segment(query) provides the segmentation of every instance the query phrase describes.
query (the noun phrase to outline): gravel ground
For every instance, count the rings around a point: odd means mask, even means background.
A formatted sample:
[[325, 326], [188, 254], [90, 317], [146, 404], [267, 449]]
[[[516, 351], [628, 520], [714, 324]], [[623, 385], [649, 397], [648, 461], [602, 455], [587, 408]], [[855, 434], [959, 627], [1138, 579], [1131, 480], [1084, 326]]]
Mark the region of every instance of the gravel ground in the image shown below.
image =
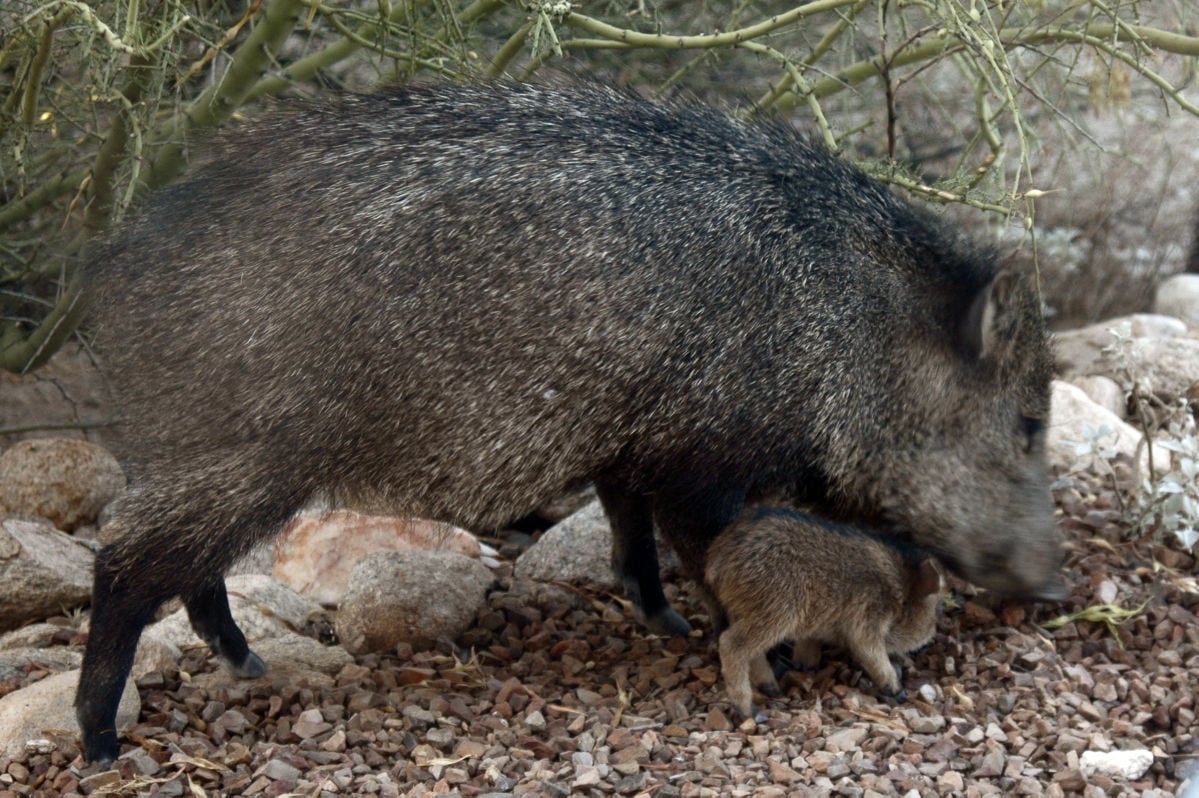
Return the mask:
[[[820, 670], [788, 674], [783, 699], [762, 701], [770, 721], [738, 724], [724, 697], [715, 645], [708, 635], [670, 640], [643, 636], [621, 597], [593, 589], [502, 580], [472, 632], [435, 650], [363, 656], [333, 676], [284, 668], [255, 683], [227, 678], [203, 647], [186, 653], [179, 671], [141, 679], [142, 721], [123, 741], [125, 754], [114, 771], [81, 770], [74, 739], [57, 737], [58, 750], [0, 762], [0, 796], [89, 794], [150, 795], [614, 795], [666, 796], [901, 795], [1172, 795], [1199, 754], [1194, 685], [1199, 683], [1199, 598], [1193, 557], [1172, 547], [1122, 540], [1114, 495], [1090, 480], [1058, 493], [1068, 533], [1072, 598], [1060, 607], [1002, 603], [957, 581], [932, 644], [905, 661], [906, 703], [882, 700], [858, 667], [830, 649]], [[1083, 752], [1145, 747], [1154, 754], [1154, 765], [1135, 782], [1082, 772]], [[1050, 632], [1039, 625], [1055, 617], [1108, 603], [1144, 611], [1121, 625], [1078, 619]], [[705, 630], [707, 620], [688, 585], [677, 579], [670, 596]], [[500, 544], [507, 557], [519, 554], [521, 535]]]

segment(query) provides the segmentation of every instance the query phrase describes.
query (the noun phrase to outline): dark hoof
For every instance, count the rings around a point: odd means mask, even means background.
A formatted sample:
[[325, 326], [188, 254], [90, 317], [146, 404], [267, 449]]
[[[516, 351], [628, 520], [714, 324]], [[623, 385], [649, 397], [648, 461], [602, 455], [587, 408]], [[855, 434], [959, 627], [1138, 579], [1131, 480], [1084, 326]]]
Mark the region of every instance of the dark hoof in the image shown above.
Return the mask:
[[768, 722], [769, 718], [765, 712], [760, 710], [756, 710], [753, 714], [753, 720], [758, 724], [764, 724]]
[[781, 644], [771, 649], [767, 652], [767, 660], [776, 679], [780, 679], [792, 670], [811, 670], [798, 665], [788, 656], [789, 646], [785, 644]]
[[908, 699], [908, 695], [905, 689], [901, 687], [896, 691], [885, 691], [885, 695], [896, 703], [905, 703]]
[[689, 636], [692, 630], [690, 623], [672, 609], [668, 607], [647, 618], [646, 625], [653, 633], [664, 636]]
[[766, 684], [762, 685], [758, 685], [758, 689], [761, 693], [769, 698], [774, 699], [782, 697], [782, 692], [780, 688], [777, 684]]
[[99, 735], [99, 739], [84, 742], [84, 756], [88, 766], [82, 770], [85, 776], [109, 770], [119, 755], [119, 749], [118, 738], [115, 732], [109, 731]]
[[240, 664], [226, 663], [232, 674], [243, 679], [255, 679], [261, 677], [266, 673], [267, 667], [264, 661], [256, 654], [252, 651], [249, 651], [244, 661]]

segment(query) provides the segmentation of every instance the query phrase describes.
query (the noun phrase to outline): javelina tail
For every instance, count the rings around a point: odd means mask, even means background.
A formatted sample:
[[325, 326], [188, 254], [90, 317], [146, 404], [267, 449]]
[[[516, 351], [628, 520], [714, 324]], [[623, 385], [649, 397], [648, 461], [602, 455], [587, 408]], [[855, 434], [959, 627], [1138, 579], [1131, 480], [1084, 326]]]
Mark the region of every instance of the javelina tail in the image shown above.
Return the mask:
[[[226, 475], [241, 475], [234, 469], [196, 469], [189, 474], [166, 470], [173, 483], [166, 488], [152, 483], [140, 484], [120, 505], [113, 520], [123, 528], [123, 536], [98, 554], [95, 566], [91, 623], [75, 705], [85, 756], [89, 762], [110, 763], [119, 753], [116, 725], [116, 711], [135, 656], [139, 635], [161, 604], [173, 597], [182, 596], [194, 628], [239, 676], [257, 676], [265, 670], [260, 659], [250, 651], [231, 614], [222, 578], [224, 572], [257, 542], [276, 534], [307, 498], [287, 487], [266, 482], [255, 489], [241, 481], [225, 485]], [[198, 471], [202, 475], [216, 474], [218, 478], [185, 482]]]

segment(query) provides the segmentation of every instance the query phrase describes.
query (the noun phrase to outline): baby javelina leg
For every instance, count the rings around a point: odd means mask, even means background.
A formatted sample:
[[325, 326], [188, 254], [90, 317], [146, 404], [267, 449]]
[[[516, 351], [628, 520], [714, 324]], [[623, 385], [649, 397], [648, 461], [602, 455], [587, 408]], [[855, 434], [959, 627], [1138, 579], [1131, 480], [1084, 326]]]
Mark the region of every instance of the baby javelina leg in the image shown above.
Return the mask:
[[769, 649], [786, 639], [800, 641], [794, 656], [808, 664], [821, 643], [843, 644], [885, 694], [904, 699], [900, 678], [888, 655], [909, 652], [929, 642], [934, 632], [942, 584], [939, 568], [929, 556], [915, 547], [874, 535], [862, 527], [833, 524], [809, 514], [759, 505], [748, 509], [716, 539], [709, 551], [704, 575], [709, 587], [728, 615], [729, 626], [719, 637], [721, 664], [730, 700], [741, 716], [764, 720], [752, 702], [751, 683], [769, 695], [777, 695], [777, 684], [764, 656]]

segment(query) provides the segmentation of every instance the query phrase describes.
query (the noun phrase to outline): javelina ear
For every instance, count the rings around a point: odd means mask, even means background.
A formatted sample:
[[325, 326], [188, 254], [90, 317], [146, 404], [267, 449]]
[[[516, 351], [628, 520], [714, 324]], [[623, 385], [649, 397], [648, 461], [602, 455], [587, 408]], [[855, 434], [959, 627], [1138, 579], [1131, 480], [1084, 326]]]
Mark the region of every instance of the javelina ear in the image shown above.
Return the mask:
[[1002, 351], [1010, 338], [1009, 322], [1013, 317], [1012, 308], [1019, 275], [1011, 271], [1003, 271], [975, 295], [961, 321], [958, 338], [960, 350], [968, 358], [974, 360], [996, 355]]
[[911, 590], [913, 599], [916, 600], [932, 594], [940, 593], [943, 586], [941, 572], [932, 556], [921, 561], [917, 569], [916, 577], [913, 581]]

